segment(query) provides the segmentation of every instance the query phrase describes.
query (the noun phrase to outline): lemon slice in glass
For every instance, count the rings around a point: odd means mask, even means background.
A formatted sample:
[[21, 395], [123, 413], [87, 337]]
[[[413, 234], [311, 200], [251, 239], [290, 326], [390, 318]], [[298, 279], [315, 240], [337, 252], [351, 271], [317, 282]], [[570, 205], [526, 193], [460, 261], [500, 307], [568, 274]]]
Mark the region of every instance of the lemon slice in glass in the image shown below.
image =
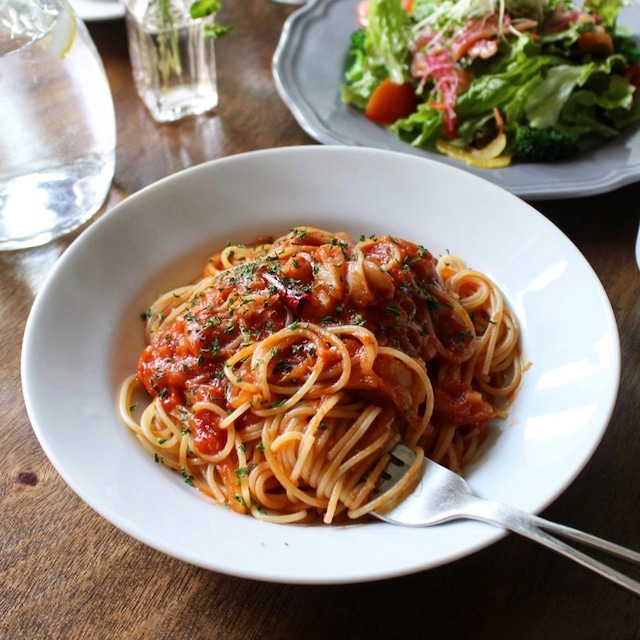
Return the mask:
[[71, 7], [66, 0], [60, 2], [61, 7], [56, 24], [47, 36], [46, 40], [43, 44], [47, 50], [57, 56], [60, 60], [64, 59], [71, 49], [74, 43], [77, 32], [77, 24], [75, 14]]
[[43, 47], [62, 61], [71, 49], [75, 40], [77, 31], [76, 17], [71, 7], [66, 0], [55, 0], [49, 3], [44, 7], [30, 0], [0, 0], [4, 4], [0, 17], [0, 55], [4, 55], [20, 49], [37, 41]]

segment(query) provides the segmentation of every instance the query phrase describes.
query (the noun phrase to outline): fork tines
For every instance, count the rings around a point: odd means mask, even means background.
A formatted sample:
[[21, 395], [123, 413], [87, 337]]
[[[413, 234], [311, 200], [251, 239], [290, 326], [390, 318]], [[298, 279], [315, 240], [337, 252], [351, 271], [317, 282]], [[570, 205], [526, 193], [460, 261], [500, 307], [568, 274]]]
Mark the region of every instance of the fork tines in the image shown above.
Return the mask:
[[401, 443], [394, 446], [389, 453], [390, 459], [384, 470], [379, 477], [376, 487], [379, 493], [384, 493], [393, 487], [402, 480], [406, 473], [410, 470], [416, 459], [417, 455], [413, 449]]

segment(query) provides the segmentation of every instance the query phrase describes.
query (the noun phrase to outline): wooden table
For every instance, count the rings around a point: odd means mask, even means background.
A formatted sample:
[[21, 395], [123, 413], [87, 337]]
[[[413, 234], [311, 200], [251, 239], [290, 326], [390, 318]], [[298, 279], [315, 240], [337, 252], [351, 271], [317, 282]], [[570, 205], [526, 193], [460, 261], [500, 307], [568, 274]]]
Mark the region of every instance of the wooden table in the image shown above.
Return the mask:
[[[410, 638], [623, 639], [640, 638], [640, 599], [561, 557], [514, 535], [476, 554], [439, 568], [402, 578], [365, 584], [330, 586], [302, 586], [259, 583], [202, 570], [166, 556], [129, 537], [98, 516], [69, 489], [49, 463], [32, 432], [22, 400], [19, 367], [22, 331], [33, 299], [49, 269], [71, 241], [72, 237], [48, 246], [21, 252], [0, 254], [0, 470], [0, 638], [31, 639], [119, 638], [134, 639], [253, 639]], [[104, 61], [115, 99], [118, 139], [116, 176], [104, 211], [141, 188], [169, 174], [210, 159], [260, 148], [314, 143], [297, 124], [275, 91], [270, 65], [282, 24], [293, 8], [264, 0], [227, 1], [220, 20], [236, 26], [233, 35], [218, 42], [220, 107], [214, 116], [197, 118], [174, 125], [156, 125], [147, 114], [133, 87], [123, 20], [92, 24], [90, 29]], [[606, 435], [591, 461], [570, 487], [542, 515], [640, 550], [640, 276], [632, 254], [640, 207], [640, 183], [592, 198], [533, 203], [571, 238], [596, 270], [613, 305], [622, 341], [622, 377], [619, 398]], [[640, 567], [620, 566], [640, 580]]]

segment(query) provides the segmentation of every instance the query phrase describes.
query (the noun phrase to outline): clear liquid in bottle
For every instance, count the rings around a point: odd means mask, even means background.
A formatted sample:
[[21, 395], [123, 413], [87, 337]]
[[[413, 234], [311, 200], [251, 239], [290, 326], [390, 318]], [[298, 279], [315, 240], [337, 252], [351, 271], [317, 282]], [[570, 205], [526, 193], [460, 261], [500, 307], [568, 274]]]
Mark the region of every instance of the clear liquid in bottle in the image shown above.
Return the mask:
[[189, 3], [182, 0], [169, 0], [171, 23], [160, 10], [157, 0], [128, 0], [126, 17], [130, 55], [137, 91], [153, 118], [159, 122], [171, 122], [190, 115], [197, 115], [213, 110], [218, 104], [218, 98], [214, 44], [214, 39], [205, 37], [205, 29], [208, 19], [192, 19], [189, 14]]

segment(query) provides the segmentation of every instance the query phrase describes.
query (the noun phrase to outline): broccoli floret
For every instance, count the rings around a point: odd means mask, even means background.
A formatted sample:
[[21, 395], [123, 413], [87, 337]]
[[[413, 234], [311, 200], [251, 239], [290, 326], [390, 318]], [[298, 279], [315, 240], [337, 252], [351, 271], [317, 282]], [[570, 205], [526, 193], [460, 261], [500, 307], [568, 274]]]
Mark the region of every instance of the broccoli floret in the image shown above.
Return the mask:
[[527, 162], [549, 162], [571, 158], [579, 153], [578, 138], [564, 133], [551, 127], [542, 129], [526, 126], [517, 126], [515, 133], [512, 155], [514, 159]]
[[351, 33], [350, 38], [349, 47], [350, 51], [363, 51], [365, 42], [366, 34], [365, 30], [361, 28], [356, 30]]
[[364, 29], [359, 29], [351, 33], [349, 44], [345, 76], [348, 82], [354, 82], [362, 78], [364, 61], [366, 56], [365, 51], [365, 40], [366, 34]]

